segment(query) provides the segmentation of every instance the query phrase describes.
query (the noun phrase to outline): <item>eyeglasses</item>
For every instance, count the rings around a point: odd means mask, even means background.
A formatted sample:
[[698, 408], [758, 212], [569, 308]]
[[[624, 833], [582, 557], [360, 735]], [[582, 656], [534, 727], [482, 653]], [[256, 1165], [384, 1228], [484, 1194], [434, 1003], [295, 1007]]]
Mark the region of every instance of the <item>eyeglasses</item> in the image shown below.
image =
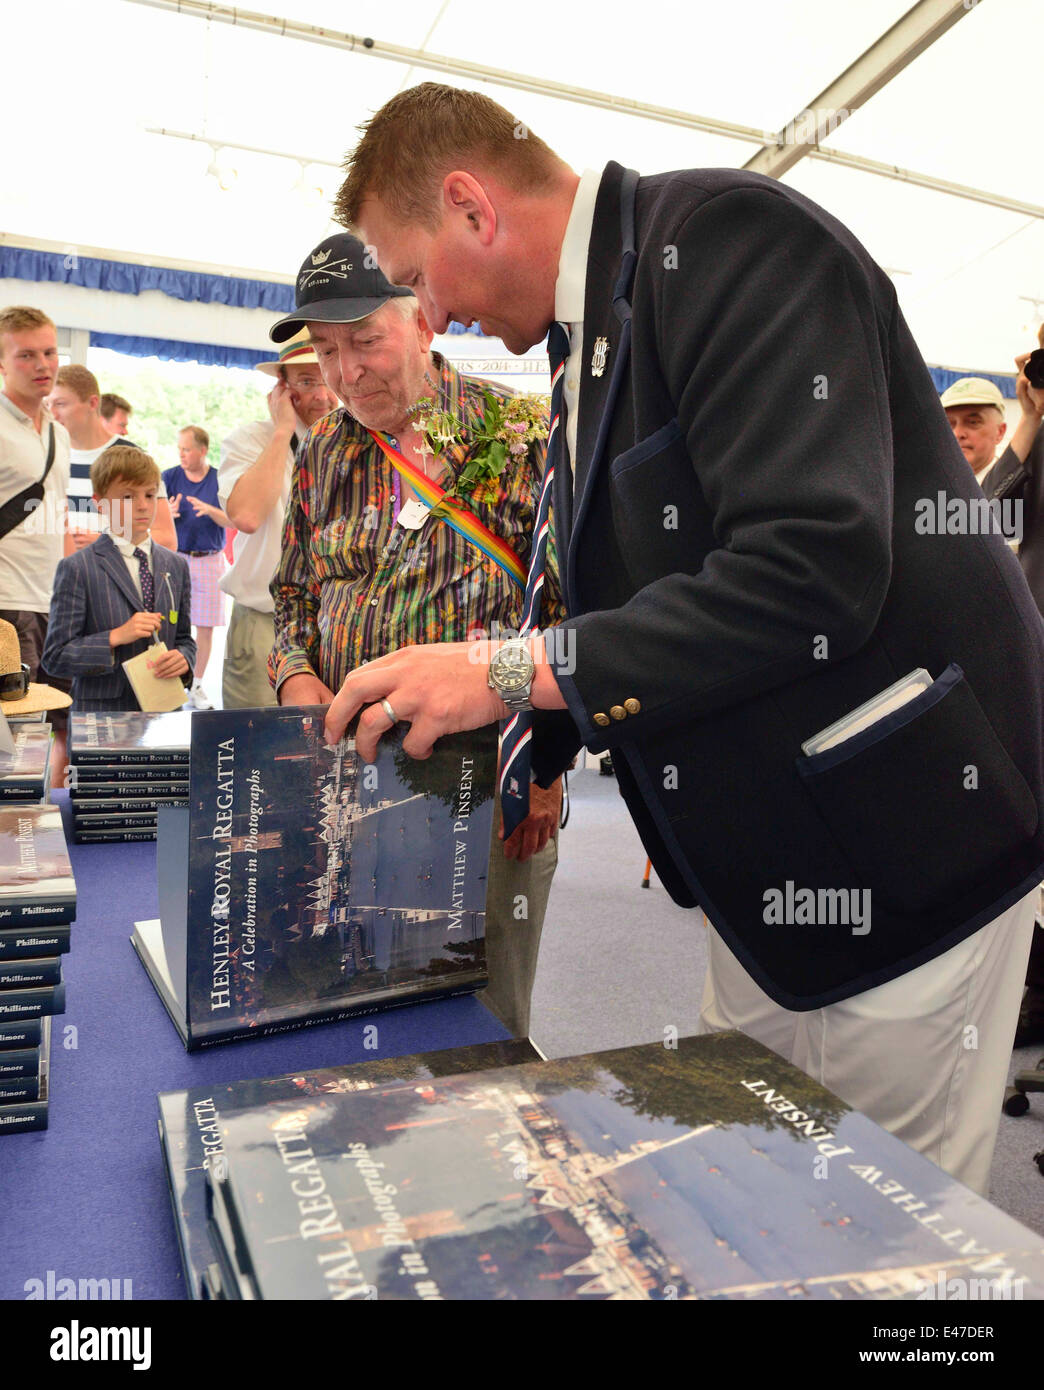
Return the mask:
[[19, 700], [25, 697], [28, 691], [30, 670], [27, 664], [22, 663], [19, 671], [0, 675], [0, 701]]

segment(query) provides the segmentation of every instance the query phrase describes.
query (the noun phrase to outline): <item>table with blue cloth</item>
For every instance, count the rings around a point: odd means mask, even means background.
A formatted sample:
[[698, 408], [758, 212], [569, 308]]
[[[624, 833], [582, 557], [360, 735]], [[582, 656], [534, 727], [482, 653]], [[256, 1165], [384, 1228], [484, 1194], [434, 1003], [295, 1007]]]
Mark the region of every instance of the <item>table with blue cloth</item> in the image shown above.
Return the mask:
[[[504, 1039], [510, 1036], [474, 995], [402, 1007], [345, 1021], [187, 1053], [129, 941], [134, 922], [158, 917], [155, 843], [72, 845], [68, 793], [56, 792], [53, 799], [62, 809], [77, 888], [77, 912], [70, 954], [64, 958], [68, 1011], [53, 1020], [49, 1129], [0, 1137], [0, 1299], [25, 1299], [28, 1280], [52, 1278], [130, 1280], [134, 1299], [185, 1298], [186, 1294], [157, 1129], [156, 1093]], [[378, 1024], [378, 1050], [364, 1050], [364, 1027]]]

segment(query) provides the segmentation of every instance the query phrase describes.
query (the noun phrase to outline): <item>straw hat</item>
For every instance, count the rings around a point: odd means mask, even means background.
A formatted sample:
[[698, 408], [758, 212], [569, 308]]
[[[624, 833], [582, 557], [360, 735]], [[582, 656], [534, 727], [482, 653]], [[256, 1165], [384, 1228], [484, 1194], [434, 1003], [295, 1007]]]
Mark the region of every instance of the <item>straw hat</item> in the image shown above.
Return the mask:
[[258, 363], [256, 369], [273, 377], [279, 377], [281, 367], [292, 365], [318, 365], [318, 359], [306, 327], [285, 342], [282, 346], [277, 360]]
[[[66, 708], [72, 704], [71, 696], [51, 686], [30, 682], [26, 696], [18, 700], [0, 700], [0, 711], [5, 717]], [[0, 619], [0, 676], [19, 673], [21, 669], [21, 657], [17, 631], [11, 623]]]

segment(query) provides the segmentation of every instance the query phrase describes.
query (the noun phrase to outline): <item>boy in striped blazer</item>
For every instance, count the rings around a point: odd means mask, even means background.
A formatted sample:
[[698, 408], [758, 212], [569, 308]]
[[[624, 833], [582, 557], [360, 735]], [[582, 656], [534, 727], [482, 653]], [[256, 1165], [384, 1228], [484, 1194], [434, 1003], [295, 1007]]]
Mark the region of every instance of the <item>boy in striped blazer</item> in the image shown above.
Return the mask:
[[94, 544], [63, 559], [57, 567], [43, 661], [48, 672], [72, 678], [74, 711], [137, 711], [138, 702], [121, 664], [149, 648], [156, 633], [170, 650], [152, 668], [157, 676], [177, 676], [190, 687], [197, 649], [191, 636], [190, 583], [187, 561], [152, 541], [148, 532], [154, 520], [161, 474], [154, 460], [140, 449], [119, 444], [104, 451], [91, 467], [92, 491], [108, 527]]

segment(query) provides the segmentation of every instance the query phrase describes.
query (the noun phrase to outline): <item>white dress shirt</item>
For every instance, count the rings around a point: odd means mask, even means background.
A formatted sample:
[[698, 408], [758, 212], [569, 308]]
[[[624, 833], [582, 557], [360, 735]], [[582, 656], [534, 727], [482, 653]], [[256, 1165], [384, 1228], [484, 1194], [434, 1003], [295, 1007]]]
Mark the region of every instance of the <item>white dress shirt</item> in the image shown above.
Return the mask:
[[42, 409], [42, 428], [38, 434], [32, 419], [0, 391], [0, 503], [7, 502], [42, 477], [53, 427], [55, 443], [55, 460], [44, 484], [43, 503], [7, 534], [0, 544], [0, 608], [48, 614], [55, 571], [63, 553], [66, 499], [69, 477], [70, 440], [66, 429], [52, 417], [45, 405]]
[[575, 465], [580, 379], [582, 367], [584, 308], [588, 255], [596, 200], [602, 174], [586, 168], [580, 178], [560, 252], [559, 272], [555, 288], [555, 318], [568, 329], [571, 352], [566, 362], [563, 397], [567, 414], [566, 439], [569, 460], [575, 476]]
[[138, 558], [133, 554], [136, 548], [144, 552], [150, 569], [153, 573], [154, 585], [155, 590], [155, 574], [152, 561], [152, 543], [151, 538], [147, 537], [136, 546], [122, 536], [110, 530], [109, 533], [116, 547], [124, 559], [135, 588], [141, 598], [142, 594], [140, 578], [140, 564]]
[[[274, 603], [269, 586], [280, 560], [283, 523], [289, 499], [295, 456], [292, 448], [288, 448], [282, 489], [276, 504], [254, 533], [237, 532], [233, 544], [233, 564], [219, 582], [219, 587], [239, 604], [259, 612], [274, 613]], [[223, 441], [218, 476], [219, 504], [226, 509], [235, 484], [253, 465], [271, 442], [276, 428], [270, 419], [242, 424]], [[295, 415], [295, 430], [299, 443], [304, 441], [310, 430]]]

